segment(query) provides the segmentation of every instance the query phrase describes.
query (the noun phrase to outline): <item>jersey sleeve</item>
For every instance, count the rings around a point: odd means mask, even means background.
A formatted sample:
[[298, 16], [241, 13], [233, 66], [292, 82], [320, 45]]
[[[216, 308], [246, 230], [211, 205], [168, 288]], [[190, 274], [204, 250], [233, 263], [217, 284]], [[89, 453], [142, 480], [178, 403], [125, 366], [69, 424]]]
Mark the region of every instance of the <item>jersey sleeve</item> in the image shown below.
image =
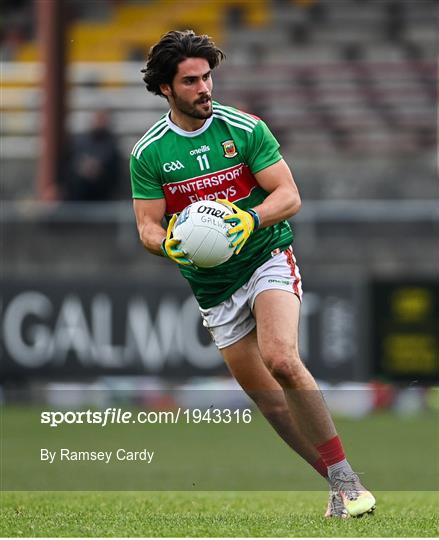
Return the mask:
[[248, 151], [247, 152], [247, 163], [252, 173], [254, 174], [281, 160], [282, 156], [279, 151], [280, 145], [263, 120], [259, 120], [252, 133], [250, 138]]
[[130, 170], [132, 194], [132, 198], [145, 199], [157, 199], [164, 198], [164, 195], [159, 175], [155, 172], [153, 167], [149, 167], [142, 154], [138, 159], [132, 154], [130, 158]]

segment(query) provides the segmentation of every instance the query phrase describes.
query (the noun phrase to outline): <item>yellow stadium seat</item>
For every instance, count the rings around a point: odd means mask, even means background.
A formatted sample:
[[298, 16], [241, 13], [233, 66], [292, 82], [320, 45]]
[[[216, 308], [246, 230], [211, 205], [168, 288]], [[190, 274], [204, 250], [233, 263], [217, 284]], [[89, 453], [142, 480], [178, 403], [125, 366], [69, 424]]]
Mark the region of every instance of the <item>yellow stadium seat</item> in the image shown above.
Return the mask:
[[[77, 21], [67, 31], [67, 61], [79, 62], [118, 62], [126, 59], [133, 47], [144, 49], [145, 51], [165, 33], [171, 29], [192, 29], [212, 36], [217, 43], [222, 43], [225, 27], [227, 10], [232, 6], [238, 6], [243, 9], [246, 23], [250, 26], [258, 26], [266, 24], [269, 20], [269, 0], [219, 0], [207, 3], [201, 0], [182, 2], [178, 0], [155, 0], [145, 4], [128, 4], [117, 6], [110, 21], [101, 22]], [[24, 43], [18, 55], [18, 61], [37, 61], [39, 57], [38, 43]]]

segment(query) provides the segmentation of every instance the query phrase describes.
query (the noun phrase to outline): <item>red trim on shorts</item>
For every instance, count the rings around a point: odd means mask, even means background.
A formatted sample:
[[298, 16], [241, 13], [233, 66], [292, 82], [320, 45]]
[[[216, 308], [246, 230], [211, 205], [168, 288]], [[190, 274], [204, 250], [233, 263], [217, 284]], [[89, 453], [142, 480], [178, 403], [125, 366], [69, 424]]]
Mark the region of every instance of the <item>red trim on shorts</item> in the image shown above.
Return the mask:
[[293, 290], [295, 295], [299, 297], [299, 289], [297, 285], [296, 270], [296, 265], [293, 258], [293, 253], [290, 247], [284, 251], [287, 258], [287, 263], [291, 270], [291, 276], [293, 279]]
[[296, 262], [295, 264], [293, 253], [291, 248], [286, 249], [284, 252], [287, 258], [287, 262], [290, 267], [291, 271], [291, 275], [293, 278], [293, 291], [300, 300], [300, 294], [298, 284], [298, 278], [296, 275]]

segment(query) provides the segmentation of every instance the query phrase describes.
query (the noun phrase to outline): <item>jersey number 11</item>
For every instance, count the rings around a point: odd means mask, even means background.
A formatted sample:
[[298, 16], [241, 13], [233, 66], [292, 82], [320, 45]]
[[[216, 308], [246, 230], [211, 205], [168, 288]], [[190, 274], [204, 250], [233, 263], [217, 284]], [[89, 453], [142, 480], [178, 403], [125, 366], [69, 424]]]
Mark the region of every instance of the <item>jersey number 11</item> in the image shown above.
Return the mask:
[[197, 158], [196, 158], [200, 167], [200, 170], [203, 171], [210, 168], [210, 164], [209, 163], [207, 154], [202, 154], [204, 155], [198, 155]]

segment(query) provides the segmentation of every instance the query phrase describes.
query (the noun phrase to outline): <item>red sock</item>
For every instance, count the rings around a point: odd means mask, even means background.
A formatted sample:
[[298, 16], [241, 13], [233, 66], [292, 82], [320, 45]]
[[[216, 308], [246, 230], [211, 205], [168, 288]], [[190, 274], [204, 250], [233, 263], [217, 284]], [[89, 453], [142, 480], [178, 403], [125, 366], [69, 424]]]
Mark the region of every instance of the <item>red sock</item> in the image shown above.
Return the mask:
[[335, 435], [335, 437], [316, 447], [324, 463], [328, 467], [337, 463], [345, 459], [345, 455], [341, 441], [339, 437]]
[[327, 478], [328, 476], [327, 467], [325, 463], [321, 457], [313, 464], [312, 465], [315, 469], [322, 477]]

